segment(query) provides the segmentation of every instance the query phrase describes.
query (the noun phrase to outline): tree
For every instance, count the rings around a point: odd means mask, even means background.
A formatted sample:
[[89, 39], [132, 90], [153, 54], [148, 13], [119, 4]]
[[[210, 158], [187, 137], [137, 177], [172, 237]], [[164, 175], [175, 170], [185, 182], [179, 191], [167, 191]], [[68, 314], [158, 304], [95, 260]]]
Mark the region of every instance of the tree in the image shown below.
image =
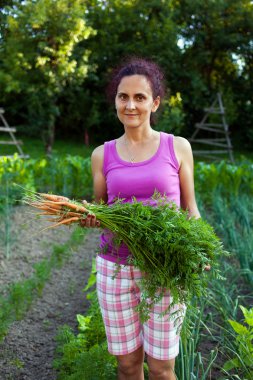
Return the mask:
[[173, 19], [179, 27], [178, 31], [182, 44], [182, 52], [180, 64], [181, 68], [181, 77], [178, 83], [178, 89], [183, 95], [184, 104], [188, 117], [190, 129], [199, 112], [205, 106], [210, 104], [210, 100], [214, 93], [219, 91], [223, 93], [230, 123], [233, 124], [236, 133], [236, 125], [242, 126], [241, 119], [247, 114], [244, 125], [245, 129], [245, 136], [250, 137], [251, 130], [253, 105], [249, 89], [253, 84], [253, 51], [252, 47], [253, 41], [253, 3], [249, 0], [220, 0], [212, 1], [192, 0], [173, 1]]
[[[90, 53], [84, 42], [94, 33], [94, 29], [86, 24], [84, 17], [86, 10], [85, 2], [81, 0], [40, 0], [36, 1], [30, 0], [12, 2], [14, 6], [5, 8], [6, 20], [6, 27], [5, 38], [1, 50], [1, 68], [0, 81], [6, 93], [19, 93], [26, 99], [29, 116], [36, 123], [37, 129], [39, 128], [45, 144], [47, 154], [51, 154], [55, 133], [55, 121], [59, 113], [58, 99], [68, 85], [79, 85], [87, 75], [89, 68], [89, 59]], [[80, 49], [80, 42], [83, 42]]]

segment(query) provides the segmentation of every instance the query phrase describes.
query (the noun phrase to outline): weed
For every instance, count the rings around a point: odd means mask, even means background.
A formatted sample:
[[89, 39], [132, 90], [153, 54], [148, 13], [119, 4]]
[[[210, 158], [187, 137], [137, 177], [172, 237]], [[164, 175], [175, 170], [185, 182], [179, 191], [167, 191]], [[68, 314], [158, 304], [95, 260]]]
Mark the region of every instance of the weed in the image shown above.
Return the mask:
[[231, 333], [232, 343], [233, 344], [229, 343], [228, 347], [227, 347], [233, 357], [225, 363], [223, 367], [223, 371], [227, 374], [236, 371], [237, 375], [243, 376], [243, 379], [247, 380], [251, 380], [253, 376], [253, 308], [247, 309], [241, 305], [240, 308], [244, 317], [244, 325], [238, 322], [230, 319], [228, 321], [234, 331]]
[[22, 369], [24, 366], [24, 362], [23, 362], [18, 358], [14, 358], [16, 359], [12, 359], [10, 362], [10, 364], [18, 369]]

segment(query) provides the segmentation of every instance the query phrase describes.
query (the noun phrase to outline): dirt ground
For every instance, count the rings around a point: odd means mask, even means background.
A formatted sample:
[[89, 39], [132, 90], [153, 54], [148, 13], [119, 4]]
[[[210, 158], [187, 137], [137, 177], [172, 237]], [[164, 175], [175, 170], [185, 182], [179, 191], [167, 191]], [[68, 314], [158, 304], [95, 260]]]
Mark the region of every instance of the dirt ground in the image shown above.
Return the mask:
[[[41, 297], [34, 301], [31, 309], [22, 321], [18, 321], [12, 324], [6, 337], [0, 345], [0, 380], [56, 380], [56, 374], [52, 366], [53, 357], [56, 346], [55, 337], [60, 326], [67, 324], [73, 328], [77, 328], [76, 313], [84, 314], [88, 306], [83, 289], [87, 282], [91, 268], [91, 262], [97, 248], [99, 232], [95, 230], [90, 230], [85, 239], [83, 244], [76, 249], [71, 258], [61, 269], [53, 270], [51, 278], [46, 284]], [[38, 225], [40, 229], [43, 224], [41, 220], [37, 222], [32, 218], [24, 224], [24, 207], [17, 207], [13, 213], [11, 222], [12, 234], [15, 239], [11, 244], [11, 254], [8, 261], [4, 255], [5, 251], [2, 242], [0, 250], [0, 285], [1, 293], [5, 293], [6, 286], [12, 282], [29, 277], [32, 272], [32, 265], [51, 253], [53, 244], [66, 242], [70, 238], [71, 230], [63, 227], [38, 233]], [[3, 230], [3, 221], [1, 221], [0, 226]]]

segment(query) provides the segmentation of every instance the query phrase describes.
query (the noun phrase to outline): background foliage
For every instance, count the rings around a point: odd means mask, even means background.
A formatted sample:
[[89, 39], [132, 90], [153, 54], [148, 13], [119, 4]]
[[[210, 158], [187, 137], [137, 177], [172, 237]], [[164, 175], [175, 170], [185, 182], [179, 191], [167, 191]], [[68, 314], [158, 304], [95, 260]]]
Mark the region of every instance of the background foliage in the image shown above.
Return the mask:
[[[252, 121], [253, 109], [251, 91], [253, 79], [252, 60], [253, 5], [250, 0], [220, 0], [204, 2], [200, 0], [166, 0], [162, 1], [152, 0], [143, 1], [139, 0], [77, 0], [70, 2], [66, 0], [55, 1], [51, 0], [23, 1], [1, 1], [0, 58], [0, 90], [1, 102], [12, 125], [20, 125], [21, 133], [44, 136], [44, 141], [49, 151], [54, 139], [54, 134], [79, 139], [88, 131], [91, 142], [96, 144], [119, 135], [121, 127], [115, 117], [113, 108], [106, 104], [104, 89], [112, 68], [116, 65], [127, 55], [141, 55], [156, 60], [164, 70], [169, 89], [157, 128], [170, 130], [188, 137], [193, 133], [194, 124], [202, 118], [204, 106], [209, 106], [217, 90], [222, 92], [232, 133], [232, 139], [235, 146], [252, 147], [253, 137]], [[180, 96], [181, 102], [171, 102], [172, 97]]]

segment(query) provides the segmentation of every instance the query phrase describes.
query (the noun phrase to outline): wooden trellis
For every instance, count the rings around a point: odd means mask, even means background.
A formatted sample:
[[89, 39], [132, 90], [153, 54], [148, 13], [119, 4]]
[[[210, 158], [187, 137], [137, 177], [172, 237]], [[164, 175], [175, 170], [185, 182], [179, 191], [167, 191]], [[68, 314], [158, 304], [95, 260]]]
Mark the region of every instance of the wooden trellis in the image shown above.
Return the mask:
[[[16, 139], [15, 135], [16, 129], [15, 127], [10, 127], [6, 120], [6, 119], [4, 116], [4, 112], [5, 112], [3, 108], [0, 108], [0, 133], [7, 133], [10, 137], [10, 139], [8, 140], [0, 140], [0, 144], [3, 145], [15, 145], [18, 151], [20, 157], [24, 158], [28, 158], [29, 156], [24, 154], [21, 147], [22, 143], [22, 141]], [[3, 155], [6, 157], [12, 157], [12, 155]]]
[[[222, 98], [220, 93], [218, 93], [214, 101], [210, 107], [205, 109], [205, 114], [201, 122], [196, 124], [195, 127], [196, 128], [193, 134], [189, 140], [193, 145], [193, 151], [194, 155], [206, 157], [213, 159], [220, 159], [219, 154], [227, 153], [231, 162], [234, 162], [233, 151], [231, 141], [229, 135], [229, 127], [226, 121], [225, 114], [225, 109], [222, 102]], [[215, 149], [194, 150], [194, 143], [208, 145]], [[220, 118], [219, 122], [213, 122], [212, 120], [208, 120], [211, 116], [216, 114]], [[196, 138], [200, 131], [204, 131], [209, 136], [200, 137]]]

